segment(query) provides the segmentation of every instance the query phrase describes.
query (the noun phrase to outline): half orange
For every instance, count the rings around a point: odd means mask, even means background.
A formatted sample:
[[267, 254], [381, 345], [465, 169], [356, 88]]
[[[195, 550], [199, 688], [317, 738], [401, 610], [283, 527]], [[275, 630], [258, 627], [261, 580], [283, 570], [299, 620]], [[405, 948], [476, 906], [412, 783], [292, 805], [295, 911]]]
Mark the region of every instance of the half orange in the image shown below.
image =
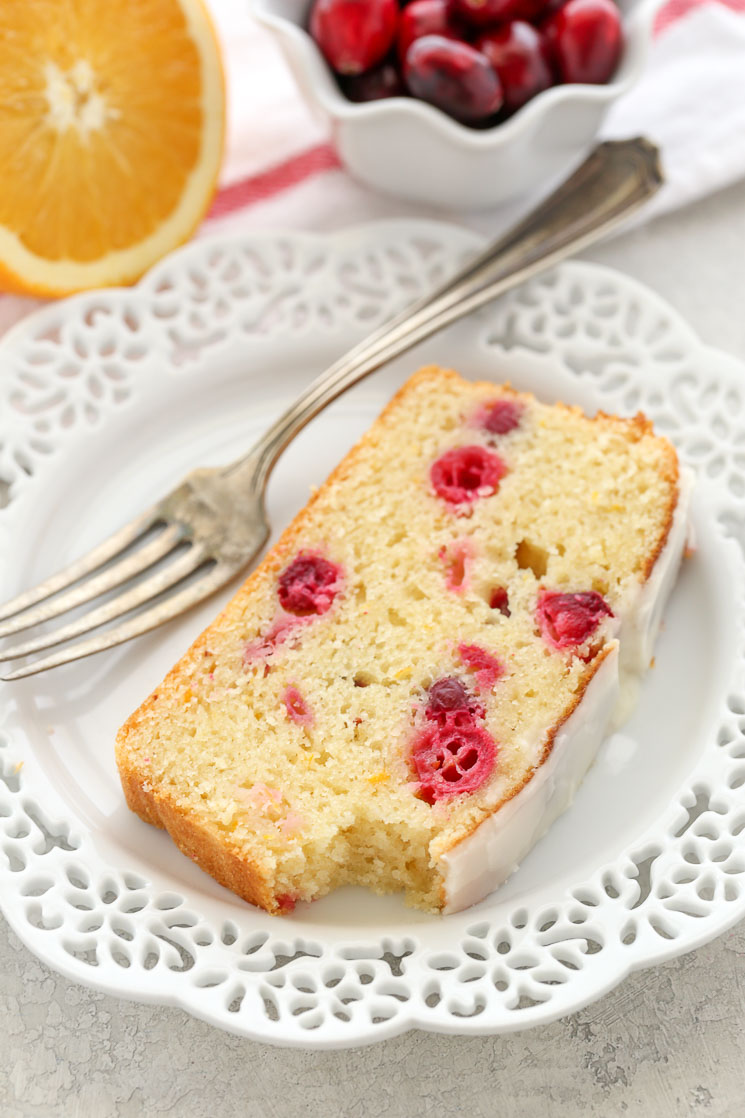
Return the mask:
[[224, 130], [224, 90], [219, 48], [202, 0], [4, 0], [0, 22], [0, 289], [50, 295], [133, 281], [165, 253], [189, 237], [209, 206], [221, 160]]

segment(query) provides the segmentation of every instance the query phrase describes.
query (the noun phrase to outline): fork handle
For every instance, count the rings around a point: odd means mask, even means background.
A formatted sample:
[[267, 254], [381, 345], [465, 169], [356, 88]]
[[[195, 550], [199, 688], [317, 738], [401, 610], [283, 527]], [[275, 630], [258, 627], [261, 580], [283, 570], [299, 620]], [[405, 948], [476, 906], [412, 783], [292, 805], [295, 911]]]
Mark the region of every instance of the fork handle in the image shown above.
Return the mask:
[[569, 178], [510, 232], [482, 252], [446, 283], [381, 326], [314, 380], [248, 454], [225, 468], [230, 474], [245, 468], [247, 479], [262, 494], [275, 462], [297, 433], [332, 401], [356, 383], [424, 339], [548, 267], [593, 243], [647, 201], [664, 182], [657, 148], [643, 137], [630, 140], [601, 143]]

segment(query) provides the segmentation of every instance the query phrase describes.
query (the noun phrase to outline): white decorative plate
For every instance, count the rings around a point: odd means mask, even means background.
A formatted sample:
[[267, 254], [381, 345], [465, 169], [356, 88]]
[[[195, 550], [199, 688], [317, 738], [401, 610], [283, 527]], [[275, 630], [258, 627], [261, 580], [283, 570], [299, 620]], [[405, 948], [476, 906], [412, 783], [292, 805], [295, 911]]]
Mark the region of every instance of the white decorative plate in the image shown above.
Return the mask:
[[[69, 977], [123, 997], [178, 1005], [217, 1026], [274, 1043], [333, 1047], [370, 1042], [415, 1026], [452, 1033], [495, 1033], [547, 1022], [597, 999], [630, 971], [692, 949], [745, 916], [745, 689], [744, 685], [745, 367], [700, 343], [674, 312], [641, 286], [609, 270], [572, 262], [450, 329], [347, 394], [309, 427], [283, 457], [270, 488], [271, 522], [280, 529], [410, 371], [426, 359], [456, 366], [466, 375], [508, 379], [543, 396], [629, 414], [642, 407], [700, 473], [693, 511], [698, 549], [685, 565], [636, 714], [602, 749], [574, 804], [501, 890], [471, 910], [439, 919], [407, 910], [399, 900], [347, 889], [280, 919], [249, 907], [198, 870], [166, 837], [133, 817], [124, 806], [113, 762], [114, 732], [218, 608], [215, 601], [139, 642], [20, 684], [0, 686], [0, 903], [14, 930], [41, 959]], [[0, 597], [5, 598], [72, 559], [175, 483], [191, 465], [224, 462], [240, 452], [328, 360], [456, 265], [479, 241], [462, 230], [429, 223], [391, 222], [330, 236], [270, 235], [194, 244], [162, 263], [138, 288], [82, 295], [49, 307], [17, 327], [0, 345], [0, 477], [9, 484], [9, 505], [0, 512]]]

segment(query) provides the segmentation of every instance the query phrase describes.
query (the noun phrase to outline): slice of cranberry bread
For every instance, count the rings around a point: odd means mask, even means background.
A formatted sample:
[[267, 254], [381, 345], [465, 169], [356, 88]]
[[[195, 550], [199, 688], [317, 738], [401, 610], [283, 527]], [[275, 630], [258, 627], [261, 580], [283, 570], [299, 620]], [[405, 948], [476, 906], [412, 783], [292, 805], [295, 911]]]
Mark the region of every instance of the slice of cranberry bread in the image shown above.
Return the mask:
[[429, 367], [412, 377], [300, 514], [232, 600], [118, 734], [117, 758], [127, 802], [143, 819], [167, 829], [181, 849], [228, 888], [273, 913], [351, 882], [382, 892], [404, 890], [410, 903], [431, 911], [452, 911], [481, 899], [507, 876], [573, 796], [617, 708], [619, 680], [647, 668], [663, 605], [676, 573], [686, 538], [688, 478], [680, 475], [675, 451], [643, 418], [585, 417], [577, 408], [544, 405], [507, 387], [465, 381], [454, 372]]

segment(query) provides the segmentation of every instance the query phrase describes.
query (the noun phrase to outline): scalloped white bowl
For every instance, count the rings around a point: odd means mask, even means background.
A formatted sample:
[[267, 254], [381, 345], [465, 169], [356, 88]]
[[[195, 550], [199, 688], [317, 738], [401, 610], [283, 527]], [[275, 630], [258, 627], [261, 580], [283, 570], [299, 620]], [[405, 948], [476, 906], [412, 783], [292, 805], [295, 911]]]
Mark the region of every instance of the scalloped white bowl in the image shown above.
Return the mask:
[[488, 208], [551, 183], [581, 160], [593, 144], [609, 106], [638, 80], [644, 68], [658, 0], [635, 3], [621, 0], [626, 34], [626, 49], [613, 81], [605, 85], [559, 85], [538, 95], [506, 122], [487, 130], [474, 130], [458, 123], [431, 105], [412, 98], [394, 98], [368, 103], [352, 103], [341, 92], [328, 65], [305, 28], [309, 0], [251, 0], [255, 17], [273, 33], [309, 106], [329, 121], [339, 156], [351, 174], [376, 190], [412, 201], [462, 210]]

